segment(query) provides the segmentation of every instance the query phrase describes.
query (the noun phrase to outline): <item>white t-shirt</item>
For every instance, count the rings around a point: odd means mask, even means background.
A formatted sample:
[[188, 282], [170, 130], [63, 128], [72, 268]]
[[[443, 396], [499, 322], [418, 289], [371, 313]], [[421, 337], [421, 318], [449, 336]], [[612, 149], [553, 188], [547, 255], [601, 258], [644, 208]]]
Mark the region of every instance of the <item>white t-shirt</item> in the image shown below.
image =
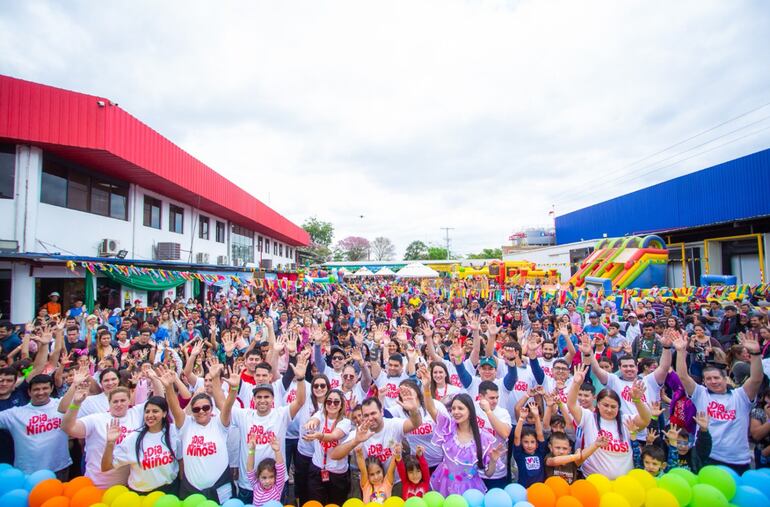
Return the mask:
[[[635, 417], [639, 413], [631, 398], [631, 389], [634, 382], [622, 379], [614, 374], [609, 374], [606, 386], [616, 392], [621, 397], [621, 410], [624, 417], [627, 416]], [[655, 379], [654, 374], [649, 374], [641, 378], [645, 387], [645, 393], [640, 400], [647, 404], [660, 401], [660, 387]], [[646, 428], [637, 432], [637, 440], [645, 441], [647, 434]]]
[[[312, 463], [321, 470], [325, 469], [330, 472], [340, 474], [345, 473], [348, 469], [348, 457], [338, 460], [331, 459], [329, 455], [332, 449], [345, 439], [352, 429], [352, 424], [350, 420], [345, 418], [340, 419], [338, 422], [328, 421], [322, 411], [318, 411], [312, 416], [320, 421], [318, 431], [327, 434], [336, 429], [341, 429], [345, 435], [338, 440], [321, 442], [317, 440], [313, 440], [313, 448]], [[324, 466], [324, 457], [326, 454], [326, 460]]]
[[552, 370], [554, 361], [558, 358], [555, 357], [549, 360], [544, 359], [541, 356], [538, 360], [539, 364], [544, 372], [546, 382], [549, 378], [553, 378]]
[[[449, 375], [448, 382], [454, 386], [463, 389], [463, 385], [457, 372], [456, 366], [450, 361], [444, 360], [443, 362], [447, 368]], [[475, 368], [472, 364], [469, 359], [466, 359], [463, 364], [468, 372], [472, 374]]]
[[[245, 449], [248, 445], [248, 437], [254, 433], [258, 438], [254, 458], [255, 468], [264, 458], [275, 458], [275, 454], [270, 445], [273, 435], [280, 443], [281, 451], [285, 457], [285, 440], [286, 432], [290, 419], [290, 410], [288, 406], [273, 409], [265, 416], [260, 416], [256, 410], [234, 407], [232, 413], [232, 423], [238, 430], [240, 445]], [[248, 453], [240, 452], [240, 459], [238, 487], [250, 491], [252, 487], [247, 478], [247, 463]]]
[[[422, 424], [405, 435], [413, 454], [416, 446], [423, 446], [425, 450], [424, 456], [430, 468], [437, 466], [442, 462], [444, 454], [442, 447], [432, 442], [432, 436], [435, 431], [436, 426], [436, 422], [425, 409], [421, 409], [422, 419]], [[407, 419], [409, 417], [400, 406], [391, 410], [391, 414], [397, 418]], [[435, 402], [435, 406], [438, 413], [448, 417], [448, 412], [443, 403]]]
[[[475, 406], [477, 417], [477, 422], [480, 430], [485, 431], [495, 438], [496, 445], [502, 443], [507, 445], [508, 439], [503, 437], [497, 433], [487, 415], [476, 402]], [[506, 463], [507, 459], [504, 453], [498, 460], [493, 474], [489, 479], [497, 479], [507, 476]], [[503, 408], [498, 404], [492, 412], [499, 420], [507, 425], [510, 431], [512, 428], [512, 422], [510, 413]]]
[[56, 472], [68, 467], [72, 462], [69, 455], [67, 434], [61, 429], [62, 415], [58, 410], [59, 399], [51, 398], [47, 404], [38, 406], [30, 404], [11, 408], [0, 412], [0, 429], [7, 429], [12, 436], [14, 443], [15, 455], [14, 466], [28, 475], [43, 468]]
[[513, 412], [518, 401], [523, 397], [527, 396], [530, 389], [538, 385], [532, 372], [530, 366], [527, 364], [521, 367], [517, 367], [517, 379], [511, 391], [507, 391], [501, 381], [500, 398], [500, 402], [509, 413]]
[[[387, 470], [393, 455], [393, 448], [396, 443], [400, 443], [404, 436], [403, 427], [406, 420], [402, 418], [392, 418], [388, 419], [383, 419], [383, 429], [362, 444], [364, 458], [371, 456], [377, 457], [382, 464], [384, 469]], [[355, 428], [349, 434], [346, 442], [355, 438], [356, 434]], [[399, 482], [397, 474], [394, 483]]]
[[[105, 472], [101, 472], [101, 461], [105, 449], [107, 425], [114, 419], [109, 412], [97, 412], [77, 420], [85, 426], [85, 459], [86, 463], [85, 476], [89, 477], [97, 488], [106, 489], [116, 484], [126, 485], [129, 473], [129, 467], [121, 467]], [[120, 423], [121, 435], [116, 442], [116, 446], [121, 444], [127, 435], [139, 428], [143, 422], [143, 405], [139, 405], [128, 410], [125, 416], [118, 419]]]
[[342, 384], [342, 380], [341, 373], [337, 373], [334, 369], [327, 367], [324, 371], [324, 375], [326, 375], [329, 380], [330, 385], [330, 389], [339, 389]]
[[[297, 382], [293, 380], [289, 387], [285, 392], [282, 401], [282, 405], [288, 406], [296, 399], [297, 391]], [[299, 438], [299, 428], [298, 417], [299, 413], [292, 419], [287, 430], [286, 438], [293, 439]], [[306, 381], [303, 381], [305, 385], [305, 392], [306, 394], [305, 405], [312, 395], [312, 388], [310, 383]]]
[[355, 407], [356, 404], [360, 404], [367, 398], [367, 394], [362, 388], [358, 381], [349, 392], [343, 392], [343, 397], [345, 401], [346, 409], [351, 410]]
[[298, 438], [297, 448], [299, 453], [306, 457], [312, 457], [314, 452], [314, 442], [304, 440], [302, 437], [308, 432], [303, 428], [317, 410], [313, 405], [310, 397], [308, 397], [302, 407], [300, 408], [291, 424], [297, 424], [298, 428]]
[[381, 371], [375, 382], [376, 385], [380, 391], [384, 393], [384, 408], [389, 409], [399, 405], [397, 403], [399, 392], [399, 386], [402, 381], [410, 378], [404, 373], [397, 377], [389, 377], [385, 371]]
[[697, 385], [691, 398], [698, 412], [706, 411], [710, 418], [709, 429], [712, 439], [712, 449], [710, 457], [716, 460], [731, 464], [742, 465], [750, 463], [751, 459], [751, 453], [747, 436], [750, 422], [750, 412], [754, 404], [747, 396], [743, 387], [730, 390], [723, 394], [709, 392], [703, 385]]
[[563, 388], [557, 389], [556, 379], [555, 381], [552, 377], [546, 377], [544, 383], [545, 390], [550, 393], [556, 391], [562, 403], [566, 403], [568, 393], [572, 385], [573, 379], [571, 375], [565, 382]]
[[121, 444], [116, 446], [113, 452], [113, 463], [115, 467], [130, 465], [128, 481], [128, 487], [136, 491], [149, 492], [172, 482], [177, 477], [179, 468], [178, 461], [181, 457], [179, 439], [175, 428], [171, 424], [170, 429], [169, 441], [174, 449], [170, 449], [166, 446], [163, 430], [156, 433], [147, 432], [144, 437], [137, 462], [136, 442], [141, 431], [135, 431], [128, 434]]
[[208, 425], [203, 426], [196, 422], [193, 417], [187, 416], [183, 425], [179, 430], [184, 463], [184, 473], [188, 482], [197, 489], [201, 490], [212, 487], [229, 466], [228, 446], [228, 428], [222, 424], [221, 417], [214, 415]]
[[88, 396], [82, 403], [78, 413], [78, 417], [79, 419], [93, 414], [109, 412], [109, 402], [106, 393], [100, 393], [100, 394]]
[[[237, 398], [242, 408], [247, 408], [254, 409], [253, 398], [253, 390], [256, 386], [247, 382], [241, 382], [238, 396]], [[285, 399], [286, 391], [284, 388], [282, 379], [278, 379], [272, 383], [274, 399], [274, 408], [281, 405]]]
[[[619, 435], [616, 420], [609, 421], [599, 417], [601, 428], [597, 427], [594, 413], [586, 409], [582, 409], [581, 421], [577, 428], [582, 431], [584, 443], [588, 444], [593, 442], [598, 438], [600, 433], [605, 434], [610, 438], [609, 442], [603, 447], [596, 450], [582, 465], [583, 474], [587, 476], [593, 473], [599, 473], [612, 480], [629, 472], [633, 467], [633, 457], [629, 435], [625, 424], [621, 424], [621, 433]], [[624, 420], [630, 418], [624, 416]]]

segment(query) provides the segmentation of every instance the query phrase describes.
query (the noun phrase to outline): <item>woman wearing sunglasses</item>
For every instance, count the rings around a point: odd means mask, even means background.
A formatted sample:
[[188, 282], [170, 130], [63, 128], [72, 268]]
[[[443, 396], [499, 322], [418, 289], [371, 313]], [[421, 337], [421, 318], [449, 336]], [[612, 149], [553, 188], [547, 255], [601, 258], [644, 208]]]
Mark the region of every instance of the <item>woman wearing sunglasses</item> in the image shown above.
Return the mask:
[[221, 374], [223, 369], [222, 364], [212, 364], [209, 370], [212, 381], [212, 396], [221, 410], [216, 418], [214, 415], [216, 408], [211, 396], [203, 392], [194, 395], [189, 404], [192, 417], [188, 416], [180, 406], [177, 394], [174, 389], [177, 378], [176, 372], [170, 369], [161, 377], [165, 390], [167, 402], [179, 434], [184, 465], [180, 480], [179, 497], [183, 499], [195, 493], [200, 493], [210, 500], [220, 503], [227, 501], [233, 494], [227, 443], [231, 416], [231, 411], [237, 395], [240, 382], [240, 372], [231, 372], [225, 381], [228, 387], [228, 394], [226, 399], [222, 390]]
[[309, 431], [304, 435], [303, 439], [312, 442], [314, 450], [309, 474], [307, 478], [308, 484], [309, 498], [320, 502], [341, 505], [346, 501], [350, 487], [350, 479], [348, 459], [333, 460], [329, 455], [330, 451], [351, 432], [352, 426], [350, 420], [345, 418], [343, 393], [339, 390], [333, 389], [327, 393], [323, 406], [308, 422], [304, 428]]
[[[314, 451], [313, 441], [303, 438], [299, 438], [296, 451], [293, 458], [295, 474], [295, 495], [301, 505], [310, 500], [307, 480]], [[304, 427], [311, 417], [322, 408], [330, 387], [330, 382], [327, 376], [322, 374], [313, 376], [310, 386], [312, 394], [307, 400], [294, 419], [292, 425], [297, 424], [300, 436], [305, 433]]]

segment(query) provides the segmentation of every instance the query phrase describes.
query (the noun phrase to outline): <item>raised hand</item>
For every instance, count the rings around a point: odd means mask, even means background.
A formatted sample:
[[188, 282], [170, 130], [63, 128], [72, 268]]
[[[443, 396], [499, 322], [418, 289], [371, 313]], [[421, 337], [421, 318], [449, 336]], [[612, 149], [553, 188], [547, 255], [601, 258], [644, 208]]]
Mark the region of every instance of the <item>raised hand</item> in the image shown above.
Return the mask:
[[666, 433], [666, 437], [669, 445], [676, 446], [681, 430], [677, 426], [672, 424]]
[[677, 352], [682, 352], [680, 353], [685, 353], [688, 345], [688, 341], [686, 337], [681, 335], [676, 335], [678, 336], [674, 337], [672, 343]]
[[490, 450], [490, 462], [497, 462], [502, 456], [506, 451], [506, 447], [504, 443], [499, 443]]
[[537, 404], [535, 401], [531, 401], [526, 405], [528, 405], [528, 409], [531, 414], [535, 417], [539, 417], [539, 409]]
[[239, 388], [241, 380], [241, 375], [244, 369], [243, 365], [241, 364], [237, 366], [232, 366], [228, 367], [228, 375], [225, 379], [226, 383], [232, 388]]
[[399, 389], [400, 397], [401, 399], [396, 400], [399, 405], [403, 408], [405, 412], [410, 412], [419, 408], [419, 400], [415, 396], [413, 391], [405, 386], [401, 386]]
[[593, 347], [589, 335], [586, 333], [581, 333], [579, 339], [579, 343], [578, 348], [582, 355], [589, 355], [593, 354]]
[[299, 379], [305, 377], [308, 365], [310, 352], [307, 348], [299, 354], [296, 365], [290, 364], [295, 374], [295, 378]]
[[704, 411], [705, 412], [698, 412], [696, 416], [695, 415], [695, 420], [698, 426], [701, 431], [708, 431], [708, 428], [710, 420], [708, 413]]
[[[594, 444], [597, 448], [601, 448], [603, 447], [609, 443], [610, 439], [609, 435], [605, 433], [602, 433], [602, 434], [598, 436], [596, 440], [595, 439]], [[630, 428], [629, 426], [629, 431], [631, 432], [631, 426]], [[635, 430], [631, 433], [635, 434]]]
[[434, 332], [430, 325], [426, 322], [423, 322], [420, 327], [421, 331], [423, 335], [426, 339], [432, 338]]
[[489, 401], [483, 398], [478, 401], [479, 406], [483, 412], [489, 412], [491, 409]]
[[107, 424], [106, 441], [113, 444], [117, 441], [121, 434], [121, 428], [120, 423], [118, 419], [112, 419], [110, 423]]
[[417, 445], [415, 449], [415, 454], [418, 458], [419, 457], [424, 455], [424, 450], [425, 450], [424, 446], [420, 445]]
[[756, 354], [760, 352], [761, 348], [756, 336], [750, 333], [748, 334], [744, 334], [743, 338], [740, 342], [747, 350], [751, 354]]
[[357, 429], [355, 441], [360, 444], [366, 441], [373, 436], [375, 432], [372, 430], [367, 422], [363, 422]]
[[632, 385], [631, 390], [631, 395], [633, 401], [637, 399], [645, 401], [645, 394], [646, 392], [644, 384], [641, 379], [636, 379]]
[[588, 365], [579, 364], [575, 366], [575, 370], [573, 376], [573, 382], [579, 384], [577, 385], [582, 385], [585, 381], [588, 370]]
[[175, 371], [169, 369], [163, 373], [160, 377], [160, 381], [166, 389], [171, 389], [174, 385], [177, 379], [177, 375]]
[[659, 417], [664, 411], [665, 410], [661, 407], [661, 403], [659, 401], [655, 401], [650, 403], [650, 411], [653, 417]]
[[646, 441], [648, 445], [652, 445], [655, 441], [659, 435], [659, 434], [655, 429], [651, 428], [649, 428], [647, 432]]
[[636, 424], [633, 419], [625, 419], [624, 424], [628, 430], [630, 435], [631, 439], [634, 440], [636, 439], [636, 435], [638, 431]]

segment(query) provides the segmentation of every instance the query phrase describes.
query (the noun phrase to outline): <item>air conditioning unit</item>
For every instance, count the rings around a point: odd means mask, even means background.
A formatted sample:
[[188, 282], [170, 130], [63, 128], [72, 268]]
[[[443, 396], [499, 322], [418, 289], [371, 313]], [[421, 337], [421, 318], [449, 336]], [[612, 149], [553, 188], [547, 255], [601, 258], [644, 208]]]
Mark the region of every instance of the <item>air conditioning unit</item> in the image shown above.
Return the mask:
[[244, 263], [244, 259], [239, 258], [235, 258], [234, 260], [233, 258], [233, 265], [236, 266], [243, 266], [245, 262]]
[[99, 249], [99, 257], [112, 257], [116, 255], [119, 249], [119, 241], [112, 239], [103, 239], [100, 244]]
[[228, 257], [225, 255], [219, 255], [217, 258], [217, 265], [223, 266], [224, 265], [228, 265]]
[[201, 264], [208, 264], [209, 262], [209, 253], [201, 252], [200, 252], [196, 254], [196, 263]]
[[158, 242], [156, 248], [156, 260], [180, 260], [181, 256], [181, 246], [179, 243], [167, 242]]
[[272, 259], [262, 259], [260, 264], [260, 268], [269, 270], [272, 269]]

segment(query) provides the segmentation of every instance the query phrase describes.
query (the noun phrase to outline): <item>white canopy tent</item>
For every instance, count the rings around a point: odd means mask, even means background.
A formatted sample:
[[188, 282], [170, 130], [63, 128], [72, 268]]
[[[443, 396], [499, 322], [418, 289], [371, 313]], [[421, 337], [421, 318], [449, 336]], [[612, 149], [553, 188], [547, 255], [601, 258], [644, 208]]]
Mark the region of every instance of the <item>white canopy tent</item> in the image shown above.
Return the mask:
[[412, 263], [399, 270], [396, 276], [403, 278], [435, 278], [439, 277], [439, 273], [431, 268], [420, 263]]
[[362, 267], [354, 273], [347, 276], [363, 277], [370, 276], [374, 276], [374, 273], [367, 268], [366, 267]]
[[393, 271], [388, 267], [384, 267], [376, 272], [376, 276], [394, 276], [397, 274]]

